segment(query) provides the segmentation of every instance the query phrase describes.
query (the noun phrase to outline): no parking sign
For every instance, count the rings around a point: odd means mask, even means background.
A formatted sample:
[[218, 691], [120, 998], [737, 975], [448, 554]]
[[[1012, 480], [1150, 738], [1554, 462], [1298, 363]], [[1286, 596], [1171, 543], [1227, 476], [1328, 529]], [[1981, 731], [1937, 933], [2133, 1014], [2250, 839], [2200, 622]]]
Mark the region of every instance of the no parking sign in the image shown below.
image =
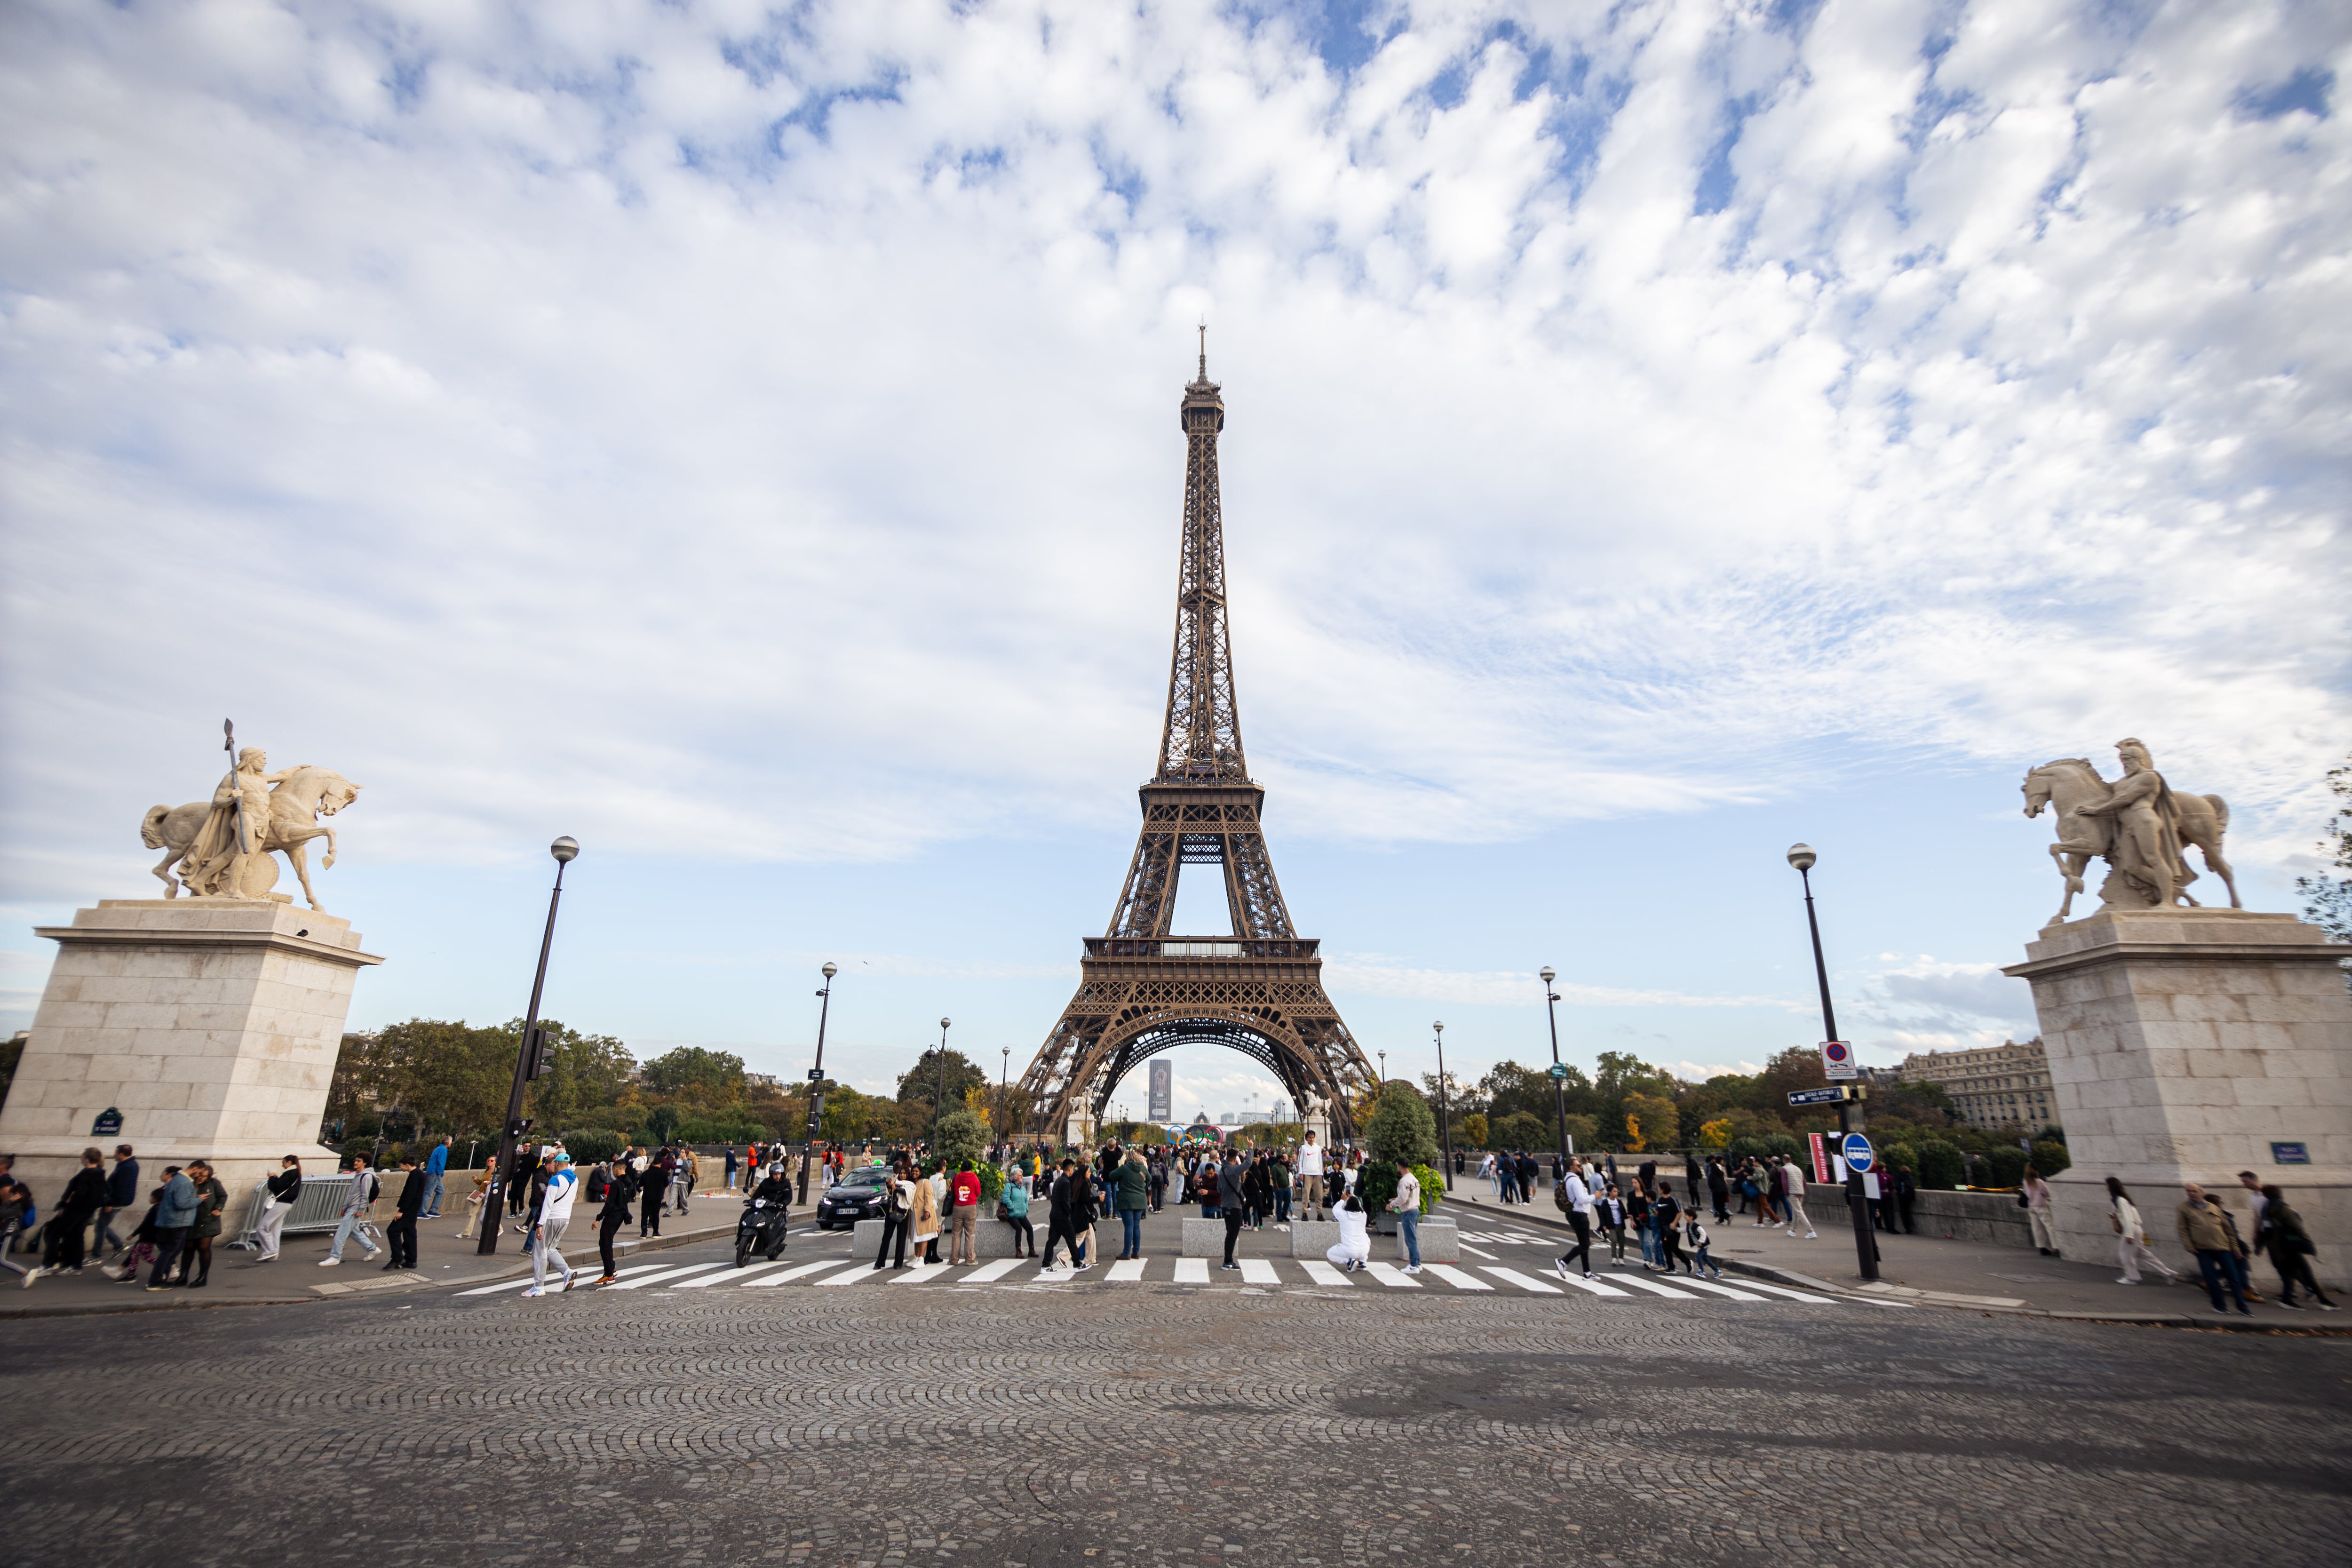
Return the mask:
[[1857, 1073], [1851, 1043], [1840, 1040], [1822, 1042], [1821, 1050], [1825, 1077], [1832, 1081], [1855, 1079]]

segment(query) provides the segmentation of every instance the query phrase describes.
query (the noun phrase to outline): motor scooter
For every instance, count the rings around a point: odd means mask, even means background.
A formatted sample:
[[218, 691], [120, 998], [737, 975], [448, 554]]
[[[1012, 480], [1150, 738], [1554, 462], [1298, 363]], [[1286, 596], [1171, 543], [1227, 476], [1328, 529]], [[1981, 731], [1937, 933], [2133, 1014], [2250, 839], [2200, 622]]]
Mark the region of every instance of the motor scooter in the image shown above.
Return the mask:
[[785, 1249], [789, 1214], [789, 1205], [756, 1198], [748, 1200], [738, 1224], [734, 1266], [743, 1268], [753, 1252], [761, 1252], [770, 1262], [778, 1258]]

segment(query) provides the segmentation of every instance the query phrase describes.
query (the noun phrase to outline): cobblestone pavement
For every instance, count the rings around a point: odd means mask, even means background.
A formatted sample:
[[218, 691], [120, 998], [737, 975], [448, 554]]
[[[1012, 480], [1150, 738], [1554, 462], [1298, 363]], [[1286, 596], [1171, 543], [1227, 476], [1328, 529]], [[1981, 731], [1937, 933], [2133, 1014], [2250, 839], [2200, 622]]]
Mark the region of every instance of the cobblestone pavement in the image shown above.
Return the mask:
[[2352, 1520], [2352, 1341], [2106, 1327], [1842, 1303], [1772, 1312], [1750, 1304], [1390, 1289], [1242, 1291], [1150, 1282], [1086, 1289], [972, 1289], [940, 1281], [912, 1289], [586, 1290], [544, 1300], [433, 1293], [174, 1315], [20, 1321], [0, 1344], [10, 1484], [0, 1494], [0, 1560], [20, 1564], [664, 1563], [1280, 1564], [2341, 1564]]

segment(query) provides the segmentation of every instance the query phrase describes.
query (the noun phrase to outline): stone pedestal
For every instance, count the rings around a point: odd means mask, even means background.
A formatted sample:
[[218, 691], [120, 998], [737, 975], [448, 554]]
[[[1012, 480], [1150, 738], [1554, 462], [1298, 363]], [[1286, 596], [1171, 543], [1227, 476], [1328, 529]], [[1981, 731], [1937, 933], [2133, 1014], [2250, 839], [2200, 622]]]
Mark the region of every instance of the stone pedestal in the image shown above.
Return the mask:
[[[332, 1172], [336, 1157], [317, 1142], [358, 970], [383, 961], [362, 952], [345, 921], [273, 901], [181, 899], [106, 901], [77, 912], [71, 927], [37, 929], [60, 945], [0, 1121], [0, 1149], [11, 1152], [45, 1210], [53, 1202], [87, 1147], [131, 1143], [142, 1166], [142, 1186], [156, 1185], [164, 1166], [206, 1157], [232, 1194], [232, 1222], [255, 1178], [276, 1171], [285, 1154], [298, 1154], [311, 1172]], [[93, 1133], [95, 1120], [111, 1108], [122, 1116], [119, 1133]]]
[[[2175, 1237], [2181, 1184], [2195, 1181], [2227, 1203], [2251, 1241], [2251, 1208], [2237, 1173], [2279, 1184], [2304, 1217], [2318, 1250], [2314, 1271], [2330, 1287], [2352, 1280], [2352, 1002], [2337, 963], [2352, 952], [2294, 916], [2227, 910], [2111, 910], [2044, 928], [2024, 962], [2003, 971], [2031, 983], [2073, 1166], [2053, 1181], [2062, 1251], [2068, 1257], [2105, 1261], [2116, 1256], [2104, 1180], [2113, 1174], [2127, 1186], [2159, 1253], [2175, 1268], [2195, 1268]], [[2258, 1265], [2265, 1291], [2275, 1287], [2264, 1258]], [[2281, 1163], [2299, 1148], [2308, 1163]]]

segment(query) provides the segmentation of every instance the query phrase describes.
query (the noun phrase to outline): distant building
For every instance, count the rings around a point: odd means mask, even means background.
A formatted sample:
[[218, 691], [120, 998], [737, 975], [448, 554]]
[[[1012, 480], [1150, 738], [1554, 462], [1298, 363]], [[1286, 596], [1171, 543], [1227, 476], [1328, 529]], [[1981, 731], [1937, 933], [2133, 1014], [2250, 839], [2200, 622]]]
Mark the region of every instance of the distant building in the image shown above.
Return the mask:
[[1252, 1110], [1242, 1112], [1237, 1120], [1240, 1124], [1257, 1124], [1269, 1122], [1274, 1119], [1269, 1111]]
[[1946, 1089], [1958, 1114], [1969, 1125], [1988, 1131], [2013, 1127], [2035, 1129], [2058, 1123], [2043, 1041], [2038, 1037], [2025, 1043], [2005, 1041], [2000, 1047], [1969, 1050], [1914, 1053], [1893, 1071], [1895, 1081], [1909, 1084], [1936, 1084]]
[[1273, 1102], [1271, 1119], [1274, 1122], [1284, 1123], [1291, 1121], [1290, 1107], [1286, 1100], [1277, 1100]]
[[747, 1072], [744, 1077], [747, 1087], [781, 1090], [782, 1082], [777, 1075]]

